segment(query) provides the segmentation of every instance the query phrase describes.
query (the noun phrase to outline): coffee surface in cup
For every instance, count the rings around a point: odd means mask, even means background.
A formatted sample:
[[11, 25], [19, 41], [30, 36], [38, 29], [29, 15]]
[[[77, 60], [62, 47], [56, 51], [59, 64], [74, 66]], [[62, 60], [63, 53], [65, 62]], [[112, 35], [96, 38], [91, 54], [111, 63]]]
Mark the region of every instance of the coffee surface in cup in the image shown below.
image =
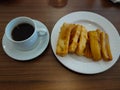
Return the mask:
[[13, 29], [11, 35], [12, 33], [12, 36], [13, 40], [17, 41], [21, 41], [27, 39], [32, 35], [34, 31], [34, 27], [31, 25], [27, 23], [22, 23], [18, 25]]

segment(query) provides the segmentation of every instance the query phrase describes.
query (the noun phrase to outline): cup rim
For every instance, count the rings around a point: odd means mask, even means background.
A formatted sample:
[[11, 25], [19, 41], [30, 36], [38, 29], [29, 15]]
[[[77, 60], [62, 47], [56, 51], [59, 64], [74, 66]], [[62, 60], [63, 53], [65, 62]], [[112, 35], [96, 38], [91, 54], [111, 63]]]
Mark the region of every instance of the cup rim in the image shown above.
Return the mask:
[[[34, 35], [35, 31], [35, 24], [33, 20], [32, 19], [32, 18], [24, 16], [20, 16], [20, 17], [13, 18], [13, 19], [9, 21], [7, 25], [6, 24], [5, 33], [6, 37], [13, 42], [18, 43], [24, 42], [28, 40]], [[32, 23], [33, 28], [34, 26], [34, 31], [31, 36], [26, 39], [20, 41], [16, 41], [11, 38], [13, 37], [9, 37], [7, 33], [8, 30], [7, 30], [11, 23], [15, 22], [15, 21], [19, 19], [26, 19], [31, 21]], [[17, 24], [16, 25], [22, 24], [20, 23], [24, 23], [22, 22]], [[27, 23], [31, 25], [31, 24], [27, 22]], [[14, 25], [13, 29], [15, 27]]]

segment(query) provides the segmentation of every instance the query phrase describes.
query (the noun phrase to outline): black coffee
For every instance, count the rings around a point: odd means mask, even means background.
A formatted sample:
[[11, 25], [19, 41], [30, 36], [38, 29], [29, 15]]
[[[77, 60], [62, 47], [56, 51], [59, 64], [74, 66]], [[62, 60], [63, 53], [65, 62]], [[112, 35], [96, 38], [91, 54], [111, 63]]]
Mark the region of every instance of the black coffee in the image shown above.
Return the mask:
[[28, 38], [32, 35], [34, 31], [34, 27], [31, 25], [27, 23], [23, 23], [18, 25], [13, 29], [12, 34], [12, 38], [16, 41], [20, 41], [24, 40]]

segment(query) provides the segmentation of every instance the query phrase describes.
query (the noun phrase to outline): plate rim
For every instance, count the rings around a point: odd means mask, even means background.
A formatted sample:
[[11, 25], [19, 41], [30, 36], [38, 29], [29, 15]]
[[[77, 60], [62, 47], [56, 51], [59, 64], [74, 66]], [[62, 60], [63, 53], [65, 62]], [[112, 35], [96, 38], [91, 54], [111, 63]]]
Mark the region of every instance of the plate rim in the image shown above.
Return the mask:
[[[65, 63], [61, 61], [63, 60], [59, 60], [59, 56], [58, 55], [57, 56], [53, 47], [57, 47], [55, 46], [53, 46], [52, 38], [53, 40], [52, 36], [53, 38], [53, 33], [55, 30], [53, 29], [55, 29], [57, 25], [59, 26], [61, 25], [58, 25], [59, 21], [61, 23], [62, 22], [61, 26], [63, 24], [63, 21], [61, 20], [65, 20], [63, 19], [69, 16], [69, 15], [76, 14], [87, 13], [96, 15], [103, 18], [103, 19], [107, 21], [110, 26], [115, 29], [115, 33], [117, 33], [119, 35], [118, 31], [117, 30], [111, 22], [106, 18], [99, 14], [93, 12], [85, 11], [76, 11], [78, 12], [73, 12], [66, 15], [62, 17], [57, 21], [52, 30], [51, 35], [51, 44], [52, 50], [55, 56], [59, 62], [67, 68], [75, 72], [85, 74], [95, 74], [103, 72], [109, 69], [118, 61], [119, 55], [119, 53], [117, 59], [113, 61], [113, 64], [108, 67], [108, 68], [101, 71], [95, 72], [82, 72], [77, 70], [73, 70], [75, 69], [69, 67], [64, 64]], [[120, 38], [119, 36], [118, 37]], [[119, 44], [120, 46], [120, 43]]]

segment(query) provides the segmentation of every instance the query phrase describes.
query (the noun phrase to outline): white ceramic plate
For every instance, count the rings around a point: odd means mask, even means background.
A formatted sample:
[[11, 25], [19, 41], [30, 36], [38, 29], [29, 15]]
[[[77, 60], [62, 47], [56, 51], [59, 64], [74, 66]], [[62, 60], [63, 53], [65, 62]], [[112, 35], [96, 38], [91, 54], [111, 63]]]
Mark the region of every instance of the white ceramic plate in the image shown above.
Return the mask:
[[[109, 21], [105, 18], [97, 14], [90, 12], [80, 11], [82, 12], [74, 12], [67, 15], [63, 17], [59, 20], [58, 21], [55, 25], [52, 31], [51, 37], [51, 41], [52, 49], [59, 62], [63, 64], [66, 67], [71, 70], [79, 73], [88, 74], [94, 74], [102, 72], [107, 70], [115, 64], [118, 59], [118, 58], [120, 54], [120, 38], [118, 33], [116, 29], [110, 21]], [[81, 56], [82, 57], [73, 54], [72, 56], [72, 54], [68, 54], [68, 55], [64, 57], [59, 57], [61, 56], [56, 55], [55, 50], [56, 52], [56, 45], [60, 29], [60, 28], [63, 24], [64, 22], [69, 23], [75, 23], [84, 25], [87, 29], [88, 30], [96, 30], [98, 28], [108, 33], [110, 42], [111, 49], [113, 57], [113, 60], [109, 62], [104, 62], [106, 61], [101, 60], [97, 62], [92, 61], [92, 59], [89, 59], [85, 57]]]
[[49, 33], [47, 27], [42, 23], [36, 20], [35, 20], [37, 23], [38, 27], [45, 28], [47, 33], [48, 34], [43, 35], [45, 36], [40, 36], [35, 44], [33, 49], [32, 50], [22, 51], [21, 49], [21, 51], [14, 48], [13, 44], [7, 39], [5, 35], [3, 36], [2, 43], [3, 48], [6, 54], [12, 58], [16, 60], [23, 61], [25, 61], [33, 59], [43, 53], [44, 50], [46, 49], [49, 42]]

